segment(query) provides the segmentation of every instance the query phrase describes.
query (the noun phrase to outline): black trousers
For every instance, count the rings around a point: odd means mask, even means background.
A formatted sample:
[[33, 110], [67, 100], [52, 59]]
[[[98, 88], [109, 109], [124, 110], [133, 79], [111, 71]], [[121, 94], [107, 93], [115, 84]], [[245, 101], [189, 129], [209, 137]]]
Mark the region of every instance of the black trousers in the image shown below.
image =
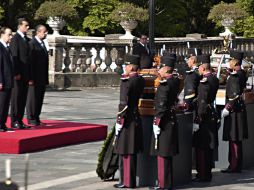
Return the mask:
[[197, 177], [201, 179], [202, 180], [211, 180], [212, 178], [213, 159], [213, 150], [209, 148], [202, 148], [204, 149], [198, 148], [196, 146], [195, 150], [196, 154], [196, 163]]
[[5, 89], [2, 91], [0, 91], [0, 127], [2, 127], [6, 123], [8, 115], [9, 107], [11, 96], [11, 89]]
[[39, 117], [41, 113], [43, 103], [46, 87], [47, 86], [36, 85], [34, 86], [29, 86], [28, 90], [27, 103], [26, 105], [27, 117], [30, 120], [37, 120], [41, 119]]
[[11, 102], [11, 117], [12, 123], [18, 122], [21, 123], [23, 119], [25, 110], [26, 103], [27, 97], [28, 86], [28, 82], [23, 80], [14, 80], [14, 87], [12, 91]]

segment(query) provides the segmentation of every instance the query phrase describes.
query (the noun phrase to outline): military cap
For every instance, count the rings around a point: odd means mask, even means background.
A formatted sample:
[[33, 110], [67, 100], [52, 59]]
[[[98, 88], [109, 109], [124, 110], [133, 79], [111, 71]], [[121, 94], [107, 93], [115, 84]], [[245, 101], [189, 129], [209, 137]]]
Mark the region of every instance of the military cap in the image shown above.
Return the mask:
[[188, 47], [187, 52], [188, 57], [201, 55], [202, 54], [202, 50], [198, 48], [189, 48]]
[[0, 190], [18, 190], [19, 189], [17, 184], [13, 182], [12, 182], [9, 184], [4, 181], [5, 182], [0, 182]]
[[175, 65], [176, 59], [172, 56], [168, 55], [166, 56], [162, 56], [161, 59], [161, 66], [165, 66], [174, 67]]
[[126, 65], [132, 64], [135, 65], [140, 65], [140, 56], [136, 55], [128, 54], [126, 54], [124, 60]]
[[208, 54], [204, 54], [202, 55], [198, 55], [197, 57], [197, 61], [198, 65], [201, 65], [205, 63], [210, 63], [210, 55]]
[[169, 56], [176, 60], [177, 58], [176, 53], [169, 53], [168, 56]]
[[240, 51], [237, 51], [233, 50], [234, 51], [230, 51], [230, 58], [232, 59], [236, 59], [240, 61], [241, 62], [244, 56], [244, 52]]

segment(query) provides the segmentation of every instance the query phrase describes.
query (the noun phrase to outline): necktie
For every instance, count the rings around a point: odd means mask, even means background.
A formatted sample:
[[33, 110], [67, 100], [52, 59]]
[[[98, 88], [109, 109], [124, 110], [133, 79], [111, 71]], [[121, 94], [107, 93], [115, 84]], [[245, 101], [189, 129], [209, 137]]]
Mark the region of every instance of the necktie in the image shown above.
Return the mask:
[[149, 50], [147, 46], [147, 44], [145, 44], [145, 47], [148, 54], [149, 54]]
[[44, 43], [45, 42], [41, 41], [41, 45], [46, 54], [48, 53]]
[[10, 49], [8, 45], [6, 48], [7, 52], [11, 55]]

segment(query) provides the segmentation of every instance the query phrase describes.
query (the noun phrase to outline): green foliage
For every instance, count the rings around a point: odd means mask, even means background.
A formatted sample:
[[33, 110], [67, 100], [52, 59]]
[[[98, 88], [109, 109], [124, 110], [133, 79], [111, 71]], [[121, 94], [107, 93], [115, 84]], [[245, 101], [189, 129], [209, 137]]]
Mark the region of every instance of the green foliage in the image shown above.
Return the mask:
[[57, 0], [53, 1], [46, 1], [40, 5], [39, 9], [37, 10], [35, 15], [35, 19], [46, 19], [50, 17], [57, 17], [65, 19], [68, 19], [77, 17], [77, 15], [76, 11], [71, 4], [70, 4], [64, 0]]
[[88, 15], [83, 19], [83, 24], [82, 22], [83, 29], [87, 30], [88, 33], [93, 34], [100, 33], [104, 34], [113, 30], [116, 26], [111, 20], [110, 21], [109, 15], [117, 4], [119, 0], [85, 0], [84, 2], [87, 8]]
[[244, 22], [243, 29], [244, 29], [243, 36], [246, 37], [254, 37], [254, 16], [250, 16], [246, 18]]
[[110, 15], [110, 19], [112, 19], [112, 21], [119, 22], [129, 20], [144, 21], [148, 20], [148, 10], [137, 6], [131, 3], [125, 2], [127, 3], [119, 3], [116, 7], [112, 12]]
[[0, 6], [0, 19], [1, 21], [4, 17], [4, 12], [5, 12], [3, 8], [3, 7]]
[[223, 20], [224, 19], [231, 19], [236, 20], [241, 19], [247, 16], [246, 11], [241, 8], [237, 3], [226, 3], [222, 2], [218, 4], [213, 6], [208, 16], [208, 19], [213, 21], [217, 23]]
[[240, 22], [239, 21], [234, 29], [234, 30], [237, 34], [242, 35], [245, 37], [254, 37], [254, 0], [237, 0], [238, 5], [245, 9], [248, 14], [248, 15], [245, 19]]
[[112, 138], [116, 137], [115, 136], [115, 125], [114, 125], [110, 133], [109, 133], [102, 146], [102, 148], [98, 156], [98, 161], [96, 171], [97, 175], [102, 179], [105, 179], [105, 174], [103, 168], [103, 164], [104, 158], [108, 148], [110, 145]]

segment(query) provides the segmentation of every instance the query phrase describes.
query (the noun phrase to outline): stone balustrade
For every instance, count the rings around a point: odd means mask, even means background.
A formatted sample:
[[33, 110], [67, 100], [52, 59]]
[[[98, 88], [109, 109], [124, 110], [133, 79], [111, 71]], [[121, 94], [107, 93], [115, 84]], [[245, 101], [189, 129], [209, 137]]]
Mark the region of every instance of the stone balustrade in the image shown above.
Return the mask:
[[[49, 69], [50, 77], [50, 83], [57, 88], [62, 88], [72, 86], [110, 86], [119, 85], [119, 74], [123, 72], [122, 68], [123, 60], [125, 54], [132, 51], [133, 44], [137, 42], [136, 38], [132, 40], [123, 39], [119, 39], [120, 34], [113, 34], [103, 37], [99, 37], [61, 36], [55, 36], [49, 35], [48, 37], [50, 60], [50, 65]], [[199, 39], [188, 37], [183, 38], [155, 38], [155, 53], [161, 55], [164, 51], [171, 52], [175, 52], [177, 55], [177, 67], [180, 71], [184, 71], [186, 67], [184, 59], [187, 53], [187, 48], [192, 47], [201, 48], [203, 53], [211, 53], [216, 48], [220, 51], [223, 47], [223, 38], [219, 37], [210, 37]], [[234, 39], [231, 47], [244, 51], [246, 58], [252, 61], [253, 60], [254, 46], [254, 39], [238, 37], [239, 38]], [[105, 81], [101, 76], [105, 77], [110, 81]], [[103, 81], [99, 81], [98, 76]]]

